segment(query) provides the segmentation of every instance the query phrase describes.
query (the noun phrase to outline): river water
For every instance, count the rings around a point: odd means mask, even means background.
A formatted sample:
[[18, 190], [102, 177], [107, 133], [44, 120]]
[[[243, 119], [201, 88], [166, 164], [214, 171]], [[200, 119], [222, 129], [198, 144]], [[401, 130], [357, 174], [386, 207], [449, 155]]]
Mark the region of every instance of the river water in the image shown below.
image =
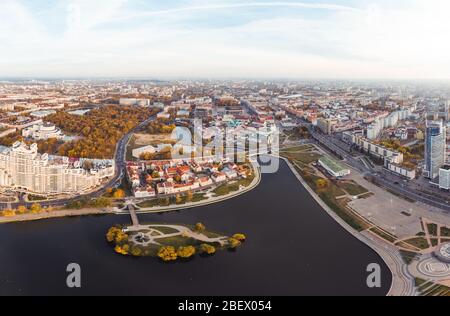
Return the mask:
[[[260, 186], [247, 194], [219, 204], [167, 214], [139, 215], [142, 224], [146, 222], [194, 224], [202, 221], [210, 229], [228, 234], [245, 233], [249, 240], [235, 252], [222, 251], [210, 258], [197, 257], [188, 262], [165, 264], [154, 258], [132, 258], [116, 255], [104, 236], [109, 227], [115, 224], [127, 224], [131, 219], [127, 216], [96, 216], [56, 219], [34, 222], [0, 225], [0, 295], [184, 295], [195, 296], [218, 295], [253, 295], [262, 296], [285, 295], [386, 295], [391, 283], [391, 275], [387, 267], [376, 253], [348, 233], [323, 210], [301, 185], [283, 161], [278, 173], [264, 175]], [[80, 263], [82, 271], [82, 289], [69, 289], [66, 285], [66, 266], [71, 263]], [[382, 288], [371, 289], [366, 286], [367, 266], [372, 263], [379, 263], [382, 269]]]

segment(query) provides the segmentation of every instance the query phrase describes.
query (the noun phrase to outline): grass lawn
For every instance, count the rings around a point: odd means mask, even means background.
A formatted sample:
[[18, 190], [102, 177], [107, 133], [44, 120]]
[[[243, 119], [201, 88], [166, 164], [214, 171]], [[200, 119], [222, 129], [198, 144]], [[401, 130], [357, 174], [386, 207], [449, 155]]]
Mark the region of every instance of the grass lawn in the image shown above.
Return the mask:
[[422, 237], [417, 237], [405, 241], [405, 243], [409, 244], [422, 250], [430, 248], [430, 246], [427, 240], [428, 239], [426, 239]]
[[450, 296], [450, 288], [445, 286], [429, 282], [419, 287], [419, 291], [421, 294], [421, 296]]
[[444, 237], [450, 237], [450, 229], [445, 227], [442, 227], [441, 230], [441, 236]]
[[150, 226], [148, 227], [159, 231], [164, 234], [173, 234], [178, 232], [177, 230], [170, 227], [158, 227]]
[[365, 221], [355, 214], [350, 210], [345, 207], [346, 202], [340, 202], [336, 200], [333, 196], [325, 192], [318, 195], [339, 217], [356, 230], [360, 232], [365, 230], [370, 226]]
[[384, 239], [394, 244], [397, 239], [397, 237], [379, 228], [375, 227], [373, 228], [371, 228], [370, 231], [374, 233]]
[[339, 187], [340, 187], [346, 191], [349, 195], [356, 196], [368, 193], [370, 192], [367, 189], [352, 181], [341, 181], [338, 183]]
[[[161, 245], [150, 244], [147, 246], [135, 245], [134, 246], [132, 242], [132, 247], [137, 247], [141, 249], [143, 256], [151, 256], [156, 257], [161, 247], [167, 246], [171, 246], [177, 249], [180, 247], [194, 246], [198, 253], [202, 244], [208, 244], [215, 247], [217, 249], [223, 249], [219, 243], [205, 243], [192, 238], [186, 237], [180, 235], [180, 236], [161, 238], [156, 238], [155, 241]], [[172, 233], [175, 231], [171, 231], [169, 227], [167, 230], [158, 227], [157, 229], [161, 231], [167, 231], [167, 233]]]
[[212, 191], [216, 196], [224, 196], [237, 191], [239, 190], [241, 186], [246, 187], [247, 187], [253, 182], [254, 178], [254, 176], [244, 178], [234, 181], [227, 183], [225, 183], [216, 188]]
[[[412, 263], [412, 261], [418, 257], [418, 254], [414, 252], [404, 251], [405, 250], [400, 250], [400, 253], [402, 258], [405, 263], [406, 264], [408, 265]], [[417, 280], [416, 283], [417, 285]]]
[[430, 235], [433, 236], [437, 236], [438, 232], [438, 225], [436, 224], [427, 224], [427, 228]]
[[404, 249], [408, 249], [412, 251], [417, 251], [417, 248], [414, 247], [409, 244], [408, 244], [404, 242], [399, 242], [395, 244], [398, 247], [400, 247]]
[[322, 155], [315, 153], [283, 153], [282, 156], [292, 161], [307, 165], [317, 161], [322, 157]]
[[176, 197], [164, 198], [158, 198], [141, 202], [141, 203], [137, 204], [138, 207], [144, 208], [161, 207], [173, 205], [182, 205], [191, 202], [196, 203], [207, 199], [205, 195], [207, 195], [204, 193], [197, 193], [193, 194], [192, 198], [189, 202], [187, 195], [181, 196], [179, 196], [179, 200], [177, 201]]
[[352, 211], [346, 207], [348, 200], [340, 199], [339, 201], [336, 197], [344, 196], [345, 192], [339, 187], [329, 180], [329, 187], [320, 190], [317, 186], [317, 180], [324, 179], [318, 176], [305, 172], [307, 168], [301, 168], [294, 163], [294, 167], [297, 171], [302, 177], [311, 189], [315, 191], [319, 196], [324, 203], [343, 220], [353, 228], [358, 231], [363, 231], [369, 228], [371, 226], [360, 217]]
[[311, 145], [301, 145], [303, 146], [298, 146], [290, 148], [283, 149], [282, 148], [281, 153], [293, 153], [303, 151], [311, 151], [315, 149], [315, 147]]

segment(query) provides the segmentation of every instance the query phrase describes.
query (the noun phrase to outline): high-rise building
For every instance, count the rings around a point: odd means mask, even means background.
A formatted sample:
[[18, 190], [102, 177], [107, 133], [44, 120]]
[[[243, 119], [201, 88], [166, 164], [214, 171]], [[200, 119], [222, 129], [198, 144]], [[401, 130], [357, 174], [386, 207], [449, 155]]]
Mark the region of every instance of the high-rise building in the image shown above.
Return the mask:
[[438, 122], [427, 122], [425, 142], [425, 165], [424, 176], [430, 179], [434, 179], [438, 177], [440, 168], [445, 164], [446, 160], [446, 128], [441, 120]]
[[115, 172], [115, 163], [111, 160], [89, 160], [94, 167], [90, 170], [83, 169], [84, 160], [80, 159], [71, 159], [64, 157], [51, 156], [46, 154], [39, 155], [37, 143], [30, 146], [20, 142], [16, 142], [12, 147], [6, 147], [0, 146], [0, 187], [4, 187], [44, 195], [51, 195], [65, 193], [80, 193], [87, 191], [100, 185], [102, 180], [113, 177]]

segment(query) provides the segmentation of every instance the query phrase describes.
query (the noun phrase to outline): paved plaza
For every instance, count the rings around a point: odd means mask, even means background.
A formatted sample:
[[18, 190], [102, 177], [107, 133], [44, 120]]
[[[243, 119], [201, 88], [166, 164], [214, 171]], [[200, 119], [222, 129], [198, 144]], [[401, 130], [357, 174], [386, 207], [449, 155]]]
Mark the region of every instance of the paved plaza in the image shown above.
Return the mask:
[[376, 225], [395, 235], [400, 239], [402, 239], [414, 236], [418, 233], [423, 231], [421, 225], [421, 218], [426, 218], [430, 221], [446, 226], [450, 227], [450, 216], [439, 209], [431, 207], [421, 203], [411, 202], [392, 194], [364, 179], [364, 177], [356, 171], [353, 171], [349, 178], [355, 181], [373, 193], [373, 195], [365, 199], [355, 200], [349, 203], [350, 207], [364, 217], [367, 218]]

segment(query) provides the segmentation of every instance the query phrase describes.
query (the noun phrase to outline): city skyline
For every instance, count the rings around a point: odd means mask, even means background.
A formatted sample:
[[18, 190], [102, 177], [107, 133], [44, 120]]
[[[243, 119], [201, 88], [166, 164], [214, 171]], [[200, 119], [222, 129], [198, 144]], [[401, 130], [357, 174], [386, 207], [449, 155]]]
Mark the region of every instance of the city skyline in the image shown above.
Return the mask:
[[1, 53], [2, 77], [77, 77], [232, 78], [379, 79], [450, 79], [450, 63], [446, 57], [449, 46], [439, 35], [450, 30], [445, 17], [450, 5], [445, 1], [398, 1], [394, 4], [384, 1], [229, 1], [168, 1], [163, 4], [153, 1], [116, 0], [112, 1], [38, 1], [30, 2], [6, 0], [0, 4], [2, 22], [0, 37], [5, 46]]

